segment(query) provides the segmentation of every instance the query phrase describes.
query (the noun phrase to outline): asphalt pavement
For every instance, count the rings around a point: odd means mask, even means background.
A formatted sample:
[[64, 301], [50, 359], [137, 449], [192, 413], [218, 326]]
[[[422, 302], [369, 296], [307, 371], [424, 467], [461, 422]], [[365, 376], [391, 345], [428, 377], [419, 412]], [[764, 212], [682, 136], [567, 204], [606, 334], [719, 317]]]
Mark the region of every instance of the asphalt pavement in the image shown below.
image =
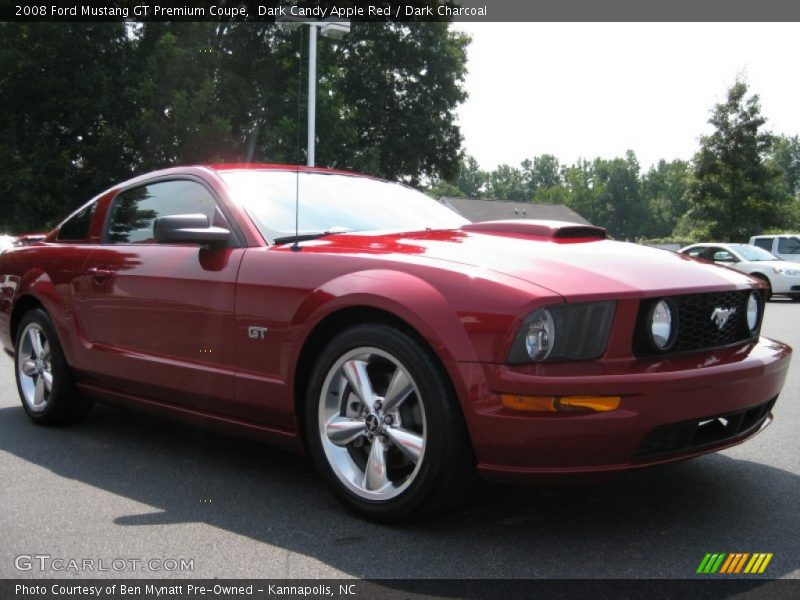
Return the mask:
[[[108, 406], [97, 406], [86, 422], [67, 428], [43, 428], [30, 423], [18, 401], [11, 359], [0, 354], [0, 577], [246, 577], [269, 578], [342, 577], [397, 578], [692, 577], [705, 552], [773, 552], [766, 576], [797, 578], [800, 573], [800, 452], [800, 304], [777, 299], [768, 304], [763, 333], [797, 347], [784, 391], [775, 408], [775, 422], [760, 435], [744, 444], [713, 455], [630, 474], [599, 484], [524, 487], [482, 484], [463, 511], [411, 526], [383, 526], [366, 523], [350, 515], [333, 499], [304, 458], [272, 448]], [[89, 565], [95, 570], [74, 571]]]

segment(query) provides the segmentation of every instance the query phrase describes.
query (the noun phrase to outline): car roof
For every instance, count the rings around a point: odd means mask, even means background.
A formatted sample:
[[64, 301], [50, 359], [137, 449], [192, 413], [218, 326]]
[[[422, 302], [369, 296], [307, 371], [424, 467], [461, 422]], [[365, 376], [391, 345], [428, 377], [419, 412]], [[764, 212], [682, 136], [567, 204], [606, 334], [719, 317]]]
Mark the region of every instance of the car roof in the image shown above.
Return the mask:
[[319, 173], [336, 174], [354, 176], [367, 176], [360, 173], [324, 167], [270, 163], [211, 163], [213, 164], [197, 165], [219, 172], [223, 171], [244, 170], [272, 170], [297, 171], [307, 173]]
[[722, 242], [708, 242], [704, 243], [699, 243], [691, 244], [685, 248], [695, 247], [699, 247], [722, 246], [726, 246], [735, 245], [737, 244]]

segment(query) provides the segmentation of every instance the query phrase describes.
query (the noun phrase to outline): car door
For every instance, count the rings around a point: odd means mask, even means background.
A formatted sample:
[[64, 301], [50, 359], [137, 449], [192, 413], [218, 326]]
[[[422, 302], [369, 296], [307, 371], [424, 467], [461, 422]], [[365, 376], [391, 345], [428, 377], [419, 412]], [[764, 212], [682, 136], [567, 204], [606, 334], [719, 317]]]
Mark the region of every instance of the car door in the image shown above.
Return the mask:
[[176, 214], [206, 214], [214, 225], [230, 228], [211, 189], [199, 180], [174, 178], [145, 183], [122, 191], [113, 198], [109, 207], [101, 244], [90, 253], [84, 268], [86, 282], [80, 301], [80, 321], [86, 338], [91, 344], [94, 376], [100, 385], [129, 395], [213, 413], [234, 413], [234, 378], [236, 361], [233, 334], [236, 276], [244, 251], [233, 232], [228, 244], [222, 247], [202, 247], [196, 244], [159, 244], [154, 240], [153, 227], [156, 218]]

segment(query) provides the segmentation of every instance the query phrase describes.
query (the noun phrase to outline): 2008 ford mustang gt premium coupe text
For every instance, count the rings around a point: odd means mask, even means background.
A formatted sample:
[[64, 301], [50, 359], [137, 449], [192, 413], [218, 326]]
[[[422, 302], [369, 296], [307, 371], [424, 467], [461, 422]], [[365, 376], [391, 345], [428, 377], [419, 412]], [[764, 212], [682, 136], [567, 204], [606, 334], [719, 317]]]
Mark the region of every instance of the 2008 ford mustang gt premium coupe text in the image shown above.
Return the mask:
[[334, 493], [349, 507], [366, 518], [390, 521], [416, 516], [457, 502], [476, 472], [488, 479], [522, 480], [551, 475], [614, 472], [690, 457], [740, 443], [766, 426], [788, 370], [791, 348], [759, 336], [765, 301], [764, 285], [740, 273], [673, 253], [607, 240], [602, 228], [547, 221], [507, 221], [471, 223], [434, 200], [403, 185], [331, 170], [250, 164], [173, 168], [138, 177], [112, 188], [83, 205], [37, 244], [0, 254], [0, 339], [15, 361], [16, 380], [24, 408], [35, 423], [58, 424], [85, 416], [95, 400], [137, 407], [307, 452]]

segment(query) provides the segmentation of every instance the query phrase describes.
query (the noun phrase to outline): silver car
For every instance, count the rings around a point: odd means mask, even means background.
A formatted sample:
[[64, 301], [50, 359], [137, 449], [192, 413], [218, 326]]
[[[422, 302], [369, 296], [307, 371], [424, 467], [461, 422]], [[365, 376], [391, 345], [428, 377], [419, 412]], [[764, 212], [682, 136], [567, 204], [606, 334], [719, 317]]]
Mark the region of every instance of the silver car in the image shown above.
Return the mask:
[[693, 257], [710, 261], [732, 268], [763, 280], [769, 285], [768, 296], [775, 295], [789, 296], [793, 301], [800, 301], [800, 264], [783, 260], [761, 248], [747, 244], [709, 243], [699, 243], [682, 248], [679, 252]]

